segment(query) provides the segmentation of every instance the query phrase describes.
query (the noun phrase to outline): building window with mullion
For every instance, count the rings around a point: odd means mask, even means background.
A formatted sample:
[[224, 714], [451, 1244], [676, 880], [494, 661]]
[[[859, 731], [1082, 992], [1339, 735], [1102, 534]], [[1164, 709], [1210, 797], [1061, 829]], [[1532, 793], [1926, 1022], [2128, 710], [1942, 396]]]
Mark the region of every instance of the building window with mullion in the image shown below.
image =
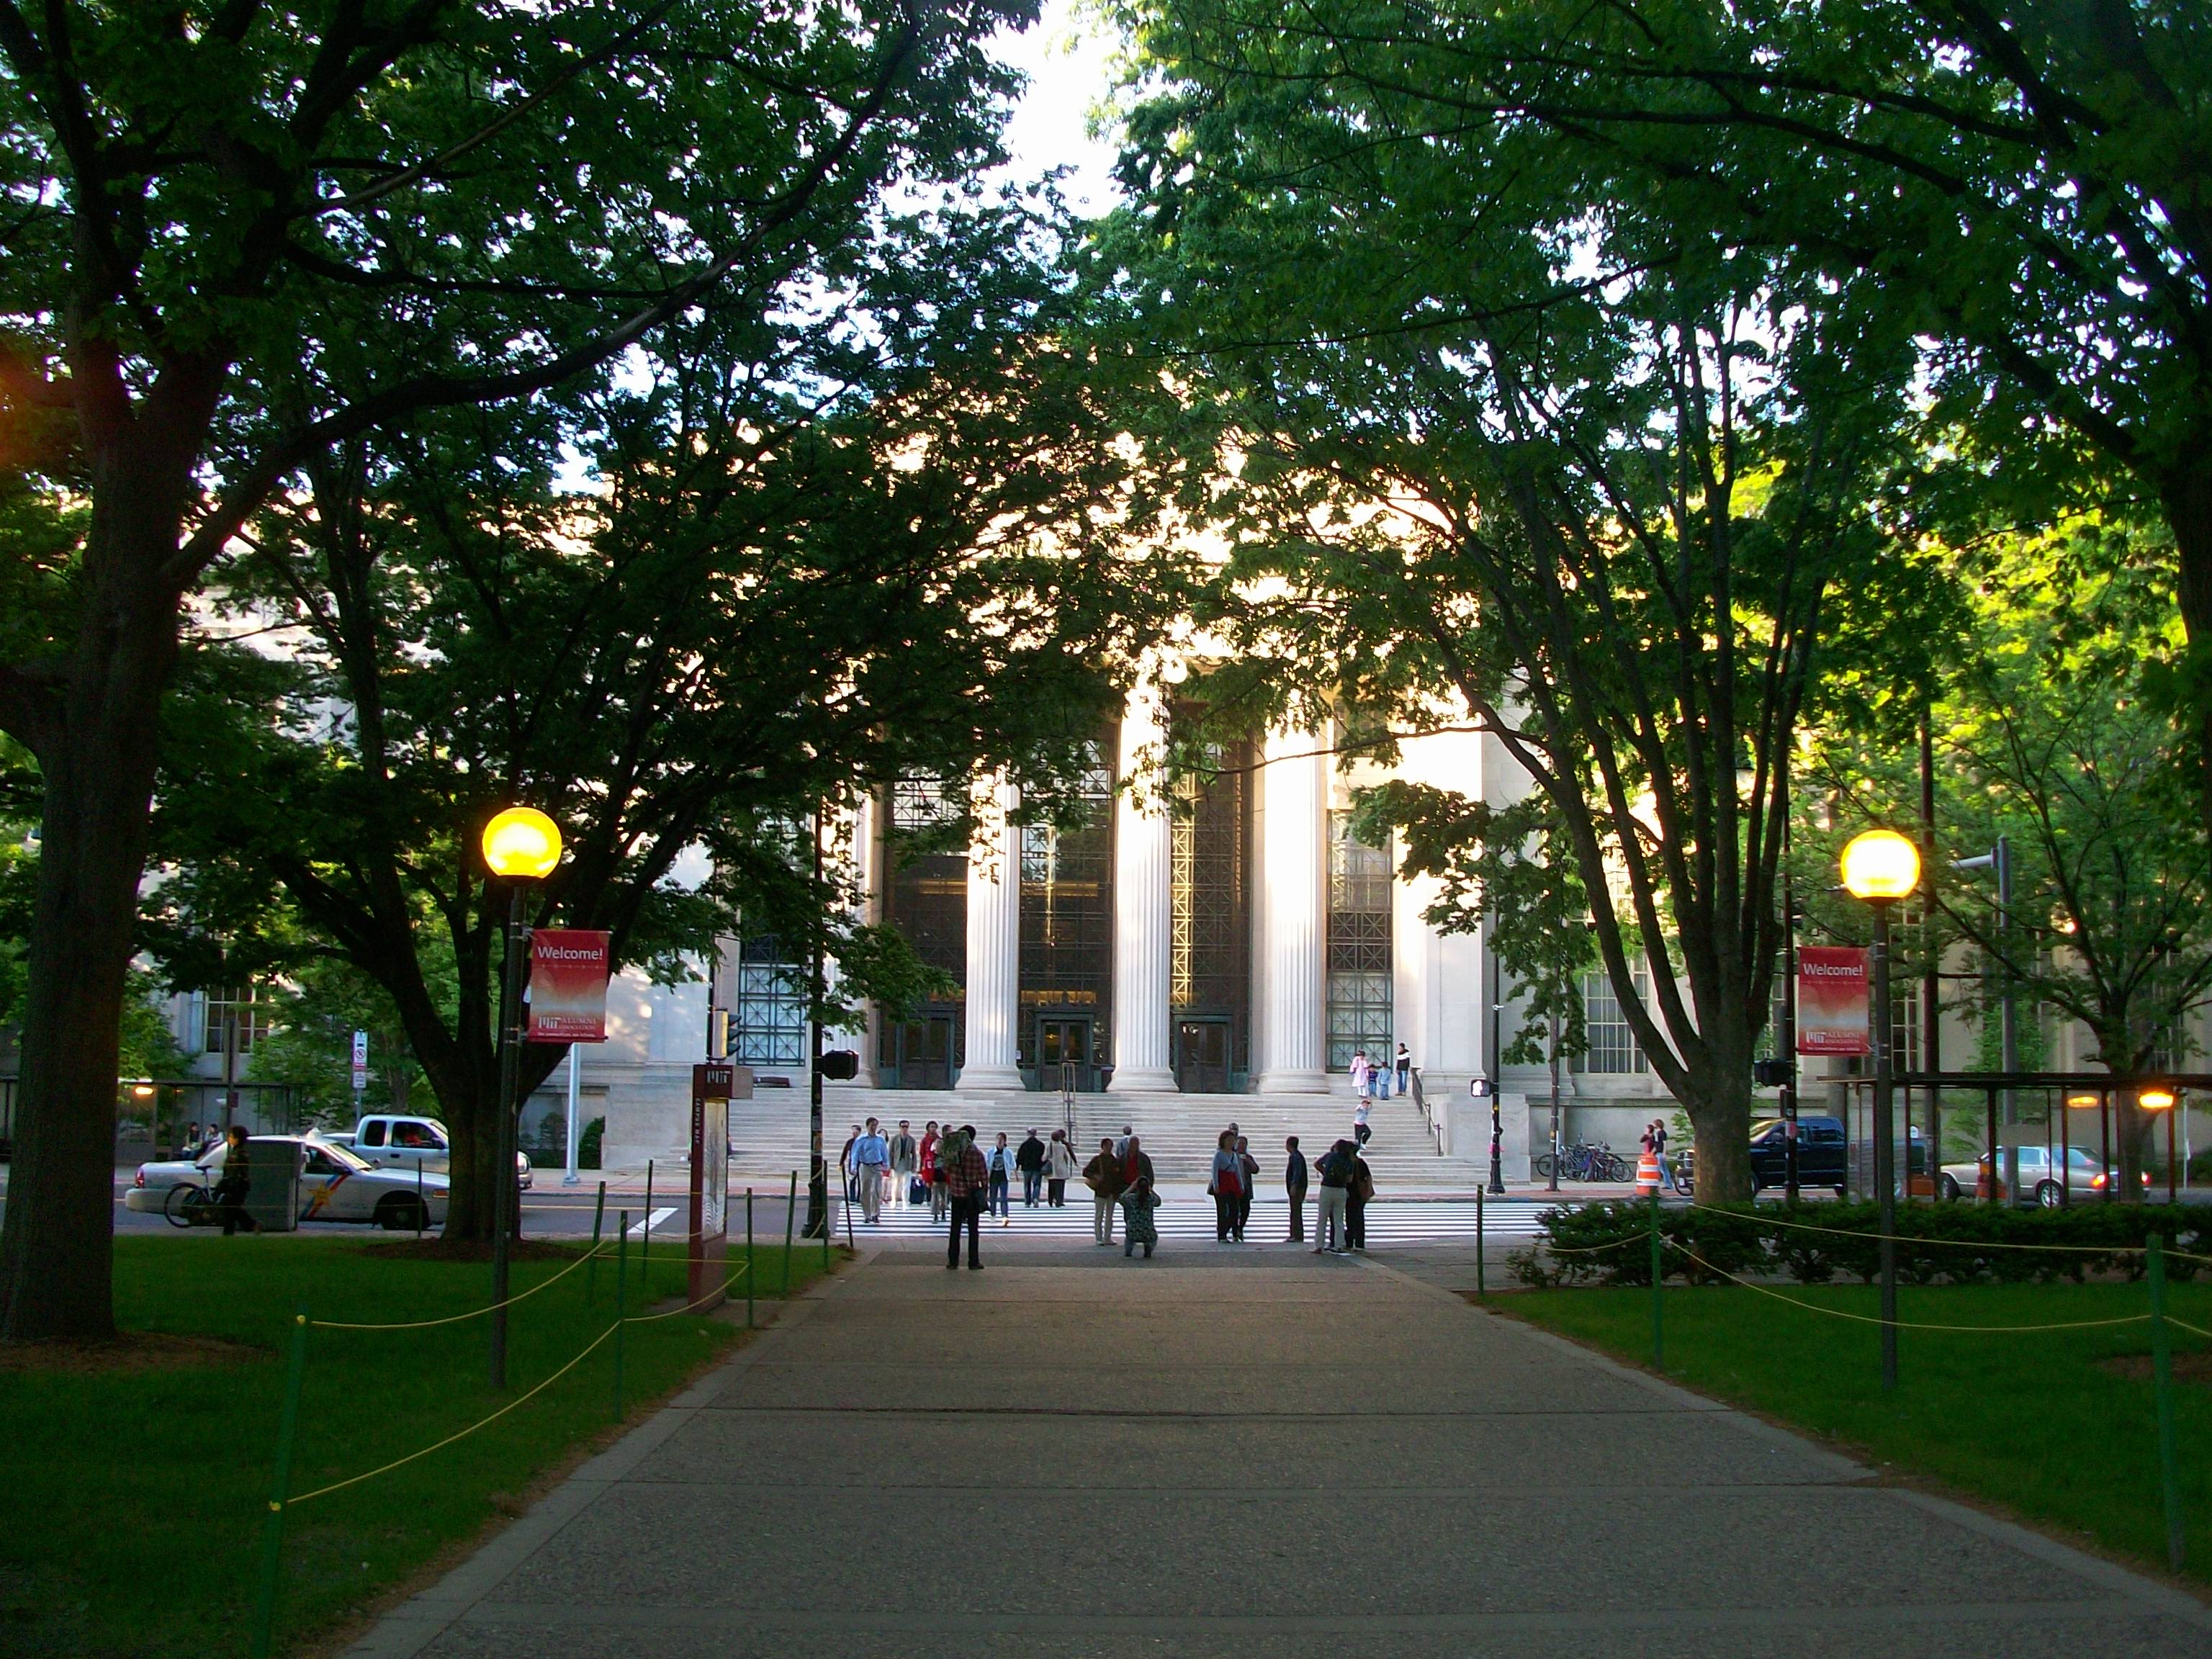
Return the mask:
[[1329, 869], [1326, 988], [1327, 1067], [1334, 1071], [1347, 1070], [1354, 1054], [1364, 1050], [1371, 1059], [1388, 1059], [1395, 1035], [1391, 911], [1392, 863], [1390, 847], [1370, 847], [1352, 835], [1351, 813], [1334, 811], [1329, 816]]

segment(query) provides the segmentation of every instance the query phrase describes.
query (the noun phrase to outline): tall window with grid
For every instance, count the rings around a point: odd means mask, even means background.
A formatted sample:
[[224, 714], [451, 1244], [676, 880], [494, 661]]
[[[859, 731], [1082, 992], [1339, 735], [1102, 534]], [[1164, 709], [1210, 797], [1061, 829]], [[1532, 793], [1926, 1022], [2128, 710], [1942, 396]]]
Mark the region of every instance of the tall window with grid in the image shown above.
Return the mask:
[[889, 799], [890, 852], [892, 872], [882, 895], [885, 916], [926, 963], [945, 973], [957, 986], [965, 984], [967, 854], [963, 847], [943, 848], [922, 837], [940, 836], [960, 817], [959, 805], [936, 777], [921, 776], [901, 781], [892, 787]]
[[1109, 1020], [1112, 977], [1112, 774], [1103, 744], [1095, 744], [1078, 786], [1082, 822], [1066, 828], [1033, 823], [1022, 830], [1018, 995], [1023, 1012], [1018, 1035], [1019, 1063], [1024, 1068], [1036, 1066], [1038, 1017], [1090, 1018], [1091, 1064], [1103, 1064], [1110, 1053]]
[[265, 988], [249, 984], [244, 987], [215, 989], [204, 994], [202, 1051], [214, 1055], [224, 1053], [228, 1045], [235, 1042], [234, 1052], [241, 1057], [251, 1053], [258, 1041], [272, 1032], [274, 1006]]
[[1246, 779], [1242, 752], [1219, 748], [1207, 757], [1209, 776], [1185, 778], [1170, 831], [1170, 1006], [1179, 1018], [1225, 1018], [1230, 1023], [1231, 1070], [1242, 1072], [1249, 1063], [1249, 921], [1246, 898]]
[[[1600, 1075], [1643, 1074], [1648, 1071], [1646, 1059], [1623, 1012], [1609, 976], [1601, 971], [1585, 974], [1582, 983], [1588, 1050], [1576, 1064], [1579, 1073]], [[1647, 994], [1647, 973], [1640, 967], [1634, 972], [1638, 996]]]
[[1346, 1070], [1355, 1052], [1364, 1050], [1370, 1058], [1390, 1054], [1394, 1036], [1390, 846], [1372, 847], [1353, 836], [1350, 813], [1334, 811], [1329, 817], [1328, 848], [1329, 868], [1326, 980], [1327, 1064], [1330, 1070]]
[[787, 960], [775, 935], [743, 936], [739, 943], [729, 1033], [729, 1050], [734, 1061], [753, 1066], [791, 1066], [803, 1064], [806, 1059], [805, 965]]

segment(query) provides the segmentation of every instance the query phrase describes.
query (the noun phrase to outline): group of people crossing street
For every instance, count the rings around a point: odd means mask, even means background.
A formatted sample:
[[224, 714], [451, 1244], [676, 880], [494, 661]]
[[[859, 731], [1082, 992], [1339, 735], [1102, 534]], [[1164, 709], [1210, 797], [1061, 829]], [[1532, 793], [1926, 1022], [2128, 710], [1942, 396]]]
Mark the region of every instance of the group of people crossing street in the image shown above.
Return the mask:
[[[1018, 1145], [1000, 1131], [985, 1146], [974, 1126], [927, 1121], [918, 1136], [903, 1119], [890, 1132], [873, 1117], [854, 1126], [839, 1158], [846, 1195], [868, 1226], [881, 1224], [883, 1207], [927, 1206], [933, 1224], [948, 1224], [947, 1268], [958, 1267], [964, 1232], [969, 1267], [981, 1270], [980, 1234], [987, 1214], [1008, 1226], [1017, 1184], [1025, 1208], [1063, 1208], [1067, 1182], [1078, 1173], [1078, 1158], [1064, 1129], [1043, 1138], [1032, 1127]], [[1310, 1163], [1295, 1135], [1285, 1138], [1283, 1181], [1289, 1209], [1288, 1243], [1304, 1243], [1306, 1199], [1316, 1196], [1313, 1253], [1340, 1255], [1365, 1249], [1365, 1206], [1374, 1195], [1373, 1176], [1361, 1151], [1369, 1136], [1364, 1101], [1354, 1110], [1354, 1130]], [[1132, 1126], [1103, 1139], [1079, 1175], [1094, 1198], [1094, 1243], [1104, 1248], [1115, 1244], [1117, 1219], [1125, 1256], [1152, 1255], [1159, 1241], [1154, 1213], [1161, 1203], [1152, 1163]], [[1263, 1171], [1248, 1139], [1233, 1121], [1218, 1135], [1206, 1188], [1215, 1206], [1216, 1243], [1244, 1243]]]

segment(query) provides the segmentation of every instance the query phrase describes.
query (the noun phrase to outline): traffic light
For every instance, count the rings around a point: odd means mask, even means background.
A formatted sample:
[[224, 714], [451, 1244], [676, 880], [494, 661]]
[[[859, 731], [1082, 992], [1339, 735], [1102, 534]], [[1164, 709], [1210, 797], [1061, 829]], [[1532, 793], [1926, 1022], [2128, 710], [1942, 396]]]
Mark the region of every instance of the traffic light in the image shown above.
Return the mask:
[[858, 1075], [860, 1055], [853, 1050], [826, 1050], [821, 1054], [820, 1067], [822, 1076], [828, 1080], [851, 1080]]
[[1792, 1063], [1785, 1057], [1771, 1057], [1755, 1060], [1753, 1068], [1754, 1083], [1759, 1087], [1780, 1087], [1788, 1085], [1791, 1080]]

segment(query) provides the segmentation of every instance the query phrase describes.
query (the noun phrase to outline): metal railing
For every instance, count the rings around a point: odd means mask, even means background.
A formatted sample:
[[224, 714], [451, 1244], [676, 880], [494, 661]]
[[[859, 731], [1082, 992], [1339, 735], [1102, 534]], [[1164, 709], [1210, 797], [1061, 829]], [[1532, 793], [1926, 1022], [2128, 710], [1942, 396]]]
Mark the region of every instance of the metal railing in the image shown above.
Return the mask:
[[1431, 1139], [1436, 1155], [1442, 1156], [1443, 1128], [1426, 1099], [1421, 1071], [1418, 1068], [1409, 1068], [1410, 1091]]

